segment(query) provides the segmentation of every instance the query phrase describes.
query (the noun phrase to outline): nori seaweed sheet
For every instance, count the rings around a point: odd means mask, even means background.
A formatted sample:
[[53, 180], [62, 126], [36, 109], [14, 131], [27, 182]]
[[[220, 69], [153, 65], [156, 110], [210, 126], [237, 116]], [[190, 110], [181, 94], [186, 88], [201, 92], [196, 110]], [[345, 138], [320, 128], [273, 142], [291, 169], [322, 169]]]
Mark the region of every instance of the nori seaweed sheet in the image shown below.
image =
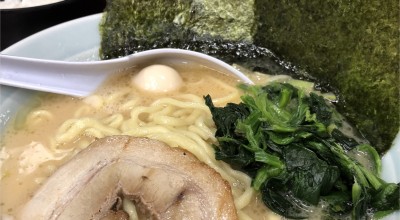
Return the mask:
[[329, 0], [323, 1], [310, 0], [294, 1], [252, 0], [154, 0], [142, 1], [120, 0], [108, 0], [101, 26], [101, 48], [100, 53], [103, 59], [115, 58], [148, 49], [159, 48], [181, 48], [203, 52], [221, 59], [229, 63], [236, 62], [253, 69], [273, 74], [287, 74], [316, 81], [321, 88], [336, 91], [339, 96], [338, 108], [381, 153], [387, 150], [390, 146], [399, 129], [399, 55], [398, 4], [392, 0], [382, 2], [378, 0], [362, 1]]
[[320, 80], [328, 83], [340, 91], [340, 100], [337, 106], [340, 112], [344, 114], [382, 153], [389, 148], [399, 130], [400, 117], [399, 89], [400, 85], [399, 72], [399, 2], [394, 0], [382, 1], [378, 0], [362, 1], [332, 0], [318, 1], [314, 0], [286, 1], [262, 0], [264, 1], [256, 1], [256, 14], [261, 21], [254, 39], [254, 43], [269, 48], [285, 60], [289, 60]]

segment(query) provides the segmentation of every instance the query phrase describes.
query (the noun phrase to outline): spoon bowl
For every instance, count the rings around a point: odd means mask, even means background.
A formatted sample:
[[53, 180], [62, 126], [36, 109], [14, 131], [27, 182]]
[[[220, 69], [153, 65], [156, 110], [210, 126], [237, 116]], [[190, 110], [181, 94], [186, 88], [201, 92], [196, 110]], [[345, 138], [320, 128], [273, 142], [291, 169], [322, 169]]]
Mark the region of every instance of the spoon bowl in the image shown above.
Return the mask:
[[139, 64], [160, 60], [165, 58], [197, 63], [227, 74], [233, 75], [237, 77], [245, 83], [252, 83], [252, 81], [242, 73], [230, 65], [220, 60], [202, 53], [180, 49], [155, 49], [141, 52], [120, 58], [100, 61], [78, 62], [73, 62], [37, 59], [4, 55], [0, 55], [0, 84], [5, 85], [33, 90], [49, 92], [80, 97], [84, 97], [91, 94], [112, 74], [127, 68], [135, 66]]

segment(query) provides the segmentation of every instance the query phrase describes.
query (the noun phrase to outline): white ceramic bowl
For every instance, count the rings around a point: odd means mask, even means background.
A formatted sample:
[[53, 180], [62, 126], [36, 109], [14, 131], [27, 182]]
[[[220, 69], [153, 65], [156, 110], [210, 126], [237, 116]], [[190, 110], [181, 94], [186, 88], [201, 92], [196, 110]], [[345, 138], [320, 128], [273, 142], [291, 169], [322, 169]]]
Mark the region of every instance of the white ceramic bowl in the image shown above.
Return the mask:
[[[58, 25], [35, 34], [17, 43], [1, 52], [5, 54], [36, 58], [59, 60], [69, 60], [80, 61], [99, 60], [98, 52], [100, 45], [99, 23], [102, 15], [97, 13], [96, 15], [89, 16], [74, 20]], [[35, 92], [27, 90], [13, 88], [5, 86], [0, 86], [0, 131], [4, 129], [11, 117], [27, 102], [31, 99]], [[382, 178], [389, 182], [400, 182], [400, 135], [395, 139], [392, 148], [383, 156], [382, 161], [383, 168], [382, 173]], [[385, 219], [395, 220], [400, 219], [400, 211], [386, 217]]]

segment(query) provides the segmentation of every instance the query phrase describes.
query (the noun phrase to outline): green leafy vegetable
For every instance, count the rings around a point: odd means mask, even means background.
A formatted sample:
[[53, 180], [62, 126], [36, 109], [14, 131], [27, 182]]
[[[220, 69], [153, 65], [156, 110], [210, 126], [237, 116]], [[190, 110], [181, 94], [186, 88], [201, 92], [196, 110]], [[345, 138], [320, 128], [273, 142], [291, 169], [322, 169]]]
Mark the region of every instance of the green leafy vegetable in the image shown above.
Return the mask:
[[355, 219], [370, 217], [369, 213], [379, 213], [386, 214], [391, 211], [398, 210], [400, 203], [399, 184], [387, 183], [379, 178], [381, 163], [377, 151], [371, 146], [365, 143], [360, 143], [350, 136], [341, 131], [342, 119], [333, 106], [321, 97], [313, 93], [307, 94], [302, 90], [286, 83], [272, 83], [265, 86], [241, 86], [245, 93], [240, 104], [229, 103], [226, 107], [215, 107], [210, 96], [205, 96], [205, 102], [210, 109], [217, 129], [216, 134], [219, 144], [215, 147], [217, 159], [225, 161], [234, 167], [247, 173], [253, 178], [252, 186], [257, 190], [261, 190], [263, 202], [272, 210], [288, 218], [310, 218], [315, 207], [322, 207], [324, 215], [339, 218], [349, 214]]

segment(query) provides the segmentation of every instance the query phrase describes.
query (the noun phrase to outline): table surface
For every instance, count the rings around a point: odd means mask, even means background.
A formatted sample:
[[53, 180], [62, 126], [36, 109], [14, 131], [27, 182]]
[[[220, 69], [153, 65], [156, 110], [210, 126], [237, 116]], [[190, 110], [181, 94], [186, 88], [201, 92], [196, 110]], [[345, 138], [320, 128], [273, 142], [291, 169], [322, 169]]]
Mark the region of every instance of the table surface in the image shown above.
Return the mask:
[[106, 0], [66, 0], [52, 4], [28, 8], [12, 9], [0, 9], [0, 51], [25, 38], [35, 33], [55, 25], [74, 19], [85, 16], [102, 12], [104, 9], [106, 4]]

